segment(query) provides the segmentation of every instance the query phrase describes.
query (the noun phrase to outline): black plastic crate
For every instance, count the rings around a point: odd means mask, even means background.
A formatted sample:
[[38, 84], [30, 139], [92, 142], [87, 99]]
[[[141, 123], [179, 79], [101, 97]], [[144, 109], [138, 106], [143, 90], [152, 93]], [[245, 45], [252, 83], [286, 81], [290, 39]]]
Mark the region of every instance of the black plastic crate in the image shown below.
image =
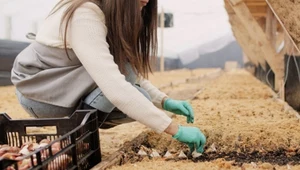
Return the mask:
[[[98, 119], [96, 110], [77, 110], [68, 118], [35, 119], [13, 120], [6, 114], [0, 114], [0, 144], [6, 144], [19, 147], [26, 142], [38, 142], [44, 139], [48, 139], [52, 141], [47, 145], [34, 151], [24, 158], [31, 163], [31, 167], [26, 169], [36, 170], [45, 169], [57, 170], [76, 169], [89, 169], [101, 161], [101, 154], [98, 127]], [[9, 170], [14, 169], [21, 169], [20, 165], [21, 161], [17, 161], [2, 159], [0, 162], [0, 168]], [[50, 134], [48, 130], [46, 133], [36, 132], [32, 132], [32, 129], [41, 129], [43, 128], [51, 128], [52, 130]], [[54, 153], [54, 145], [59, 145], [61, 149], [56, 153]]]

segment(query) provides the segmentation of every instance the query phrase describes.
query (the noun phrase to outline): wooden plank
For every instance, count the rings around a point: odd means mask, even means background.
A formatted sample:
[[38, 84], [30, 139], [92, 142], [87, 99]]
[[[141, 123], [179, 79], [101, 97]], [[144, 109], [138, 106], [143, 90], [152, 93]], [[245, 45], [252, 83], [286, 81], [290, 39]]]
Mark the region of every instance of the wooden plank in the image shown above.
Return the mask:
[[246, 2], [264, 2], [266, 0], [243, 0]]
[[266, 17], [266, 13], [253, 13], [253, 15], [252, 13], [253, 17], [259, 18], [260, 17]]
[[276, 56], [276, 52], [274, 48], [273, 48], [266, 35], [255, 19], [250, 12], [248, 8], [244, 2], [241, 2], [235, 5], [231, 2], [231, 6], [239, 18], [241, 22], [249, 33], [250, 36], [254, 38], [257, 44], [261, 49], [264, 55], [265, 59], [268, 63], [275, 74], [276, 76], [276, 83], [279, 83], [284, 77], [284, 69], [283, 60], [280, 58]]
[[244, 0], [244, 2], [247, 2], [245, 3], [250, 2], [265, 2], [265, 0]]
[[[283, 79], [279, 79], [281, 80], [274, 85], [276, 85], [277, 83], [278, 88], [277, 86], [278, 90], [278, 95], [280, 99], [285, 100], [285, 83]], [[275, 78], [276, 80], [276, 76], [275, 74]]]
[[276, 38], [276, 45], [275, 43], [276, 49], [278, 49], [284, 40], [284, 33], [282, 32], [278, 32]]
[[[272, 46], [276, 49], [277, 49], [277, 19], [274, 14], [272, 10], [268, 7], [267, 8], [266, 27], [266, 34]], [[282, 72], [281, 74], [277, 75], [279, 74], [275, 74], [275, 81], [277, 81], [275, 84], [275, 88], [276, 90], [277, 88], [279, 97], [284, 100], [285, 98], [285, 90], [284, 83], [285, 85], [284, 78], [285, 72], [283, 68]], [[282, 60], [283, 61], [282, 64], [284, 69], [284, 57], [285, 50], [281, 50], [276, 56], [278, 60]], [[282, 73], [283, 77], [281, 77], [281, 75]], [[279, 36], [278, 38], [280, 38]]]
[[242, 2], [242, 0], [229, 0], [231, 4], [232, 5], [236, 5]]
[[261, 2], [253, 2], [245, 1], [246, 5], [249, 6], [266, 6], [266, 2], [265, 1]]
[[257, 14], [261, 13], [262, 14], [266, 14], [267, 13], [266, 6], [259, 6], [251, 7], [253, 6], [248, 6], [249, 9], [252, 14]]
[[267, 11], [266, 24], [266, 33], [267, 37], [271, 43], [271, 44], [275, 49], [276, 45], [276, 40], [277, 24], [277, 20], [271, 9], [268, 7]]
[[235, 14], [235, 13], [231, 6], [228, 2], [227, 0], [224, 1], [224, 6], [226, 10], [229, 15], [231, 14]]
[[291, 55], [292, 56], [295, 50], [293, 48], [293, 44], [290, 38], [289, 39], [289, 35], [286, 33], [284, 33], [284, 44], [285, 42], [284, 46], [284, 50], [285, 54]]
[[232, 29], [237, 41], [238, 41], [246, 55], [248, 56], [249, 60], [255, 64], [257, 67], [259, 63], [263, 68], [265, 71], [266, 69], [266, 62], [263, 56], [263, 54], [259, 47], [256, 44], [255, 46], [255, 41], [250, 37], [248, 32], [244, 26], [241, 22], [239, 18], [234, 14], [235, 15], [230, 15], [229, 20], [231, 24]]
[[261, 18], [256, 18], [257, 21], [259, 25], [260, 25], [263, 30], [267, 29], [266, 28], [266, 18], [264, 17], [259, 17]]
[[[253, 1], [247, 2], [246, 0], [246, 4], [250, 10], [253, 16], [257, 19], [261, 18], [262, 17], [266, 17], [266, 13], [267, 5], [265, 1], [264, 0], [262, 1], [258, 3], [259, 2], [251, 2]], [[235, 12], [230, 8], [227, 6], [231, 6], [227, 3], [227, 0], [223, 0], [225, 1], [225, 8], [228, 14], [232, 14]]]
[[[260, 65], [266, 72], [266, 62], [263, 56], [263, 54], [259, 46], [255, 45], [256, 44], [253, 38], [250, 37], [248, 32], [244, 26], [241, 22], [239, 18], [237, 17], [228, 1], [225, 0], [225, 6], [227, 11], [231, 11], [235, 14], [229, 14], [229, 22], [231, 23], [231, 27], [235, 37], [237, 41], [240, 45], [250, 61], [257, 66]], [[264, 23], [265, 26], [265, 19], [263, 19]]]
[[271, 42], [274, 48], [275, 47], [276, 49], [276, 41], [278, 24], [277, 19], [274, 14], [275, 13], [271, 12], [272, 14], [271, 23], [272, 25], [271, 30], [271, 34], [273, 38], [272, 37]]
[[267, 2], [266, 4], [265, 0], [254, 1], [252, 0], [244, 0], [245, 3], [254, 17], [258, 18], [259, 17], [266, 17], [267, 9]]

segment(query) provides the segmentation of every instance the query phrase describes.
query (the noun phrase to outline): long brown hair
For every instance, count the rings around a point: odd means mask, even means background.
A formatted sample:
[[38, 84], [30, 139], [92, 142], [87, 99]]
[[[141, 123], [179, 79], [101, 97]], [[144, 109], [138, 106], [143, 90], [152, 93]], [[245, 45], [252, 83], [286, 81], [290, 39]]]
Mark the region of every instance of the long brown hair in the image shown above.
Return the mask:
[[67, 29], [70, 21], [75, 10], [84, 3], [91, 1], [98, 5], [105, 15], [105, 23], [108, 31], [106, 39], [110, 47], [110, 51], [114, 58], [115, 63], [119, 66], [120, 71], [124, 74], [126, 74], [125, 65], [128, 61], [137, 74], [147, 78], [149, 72], [152, 72], [151, 66], [157, 51], [157, 0], [149, 0], [148, 4], [140, 10], [140, 0], [66, 0], [62, 0], [56, 5], [51, 14], [67, 3], [72, 3], [66, 10], [61, 21], [61, 27], [65, 21], [64, 33], [63, 36], [65, 49], [67, 49], [67, 44], [66, 40], [67, 34]]

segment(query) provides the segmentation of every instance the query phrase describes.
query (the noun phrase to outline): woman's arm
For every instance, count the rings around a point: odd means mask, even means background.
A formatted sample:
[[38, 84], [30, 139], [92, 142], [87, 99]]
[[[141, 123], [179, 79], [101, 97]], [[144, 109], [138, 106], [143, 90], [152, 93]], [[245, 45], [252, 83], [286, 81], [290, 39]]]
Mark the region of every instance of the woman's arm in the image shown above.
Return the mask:
[[168, 97], [165, 93], [161, 92], [158, 88], [153, 85], [152, 84], [150, 81], [143, 78], [140, 78], [137, 83], [144, 89], [148, 92], [151, 98], [154, 105], [159, 108], [163, 109], [163, 103], [166, 98], [168, 98]]
[[172, 120], [162, 111], [153, 105], [150, 101], [128, 82], [126, 81], [124, 76], [120, 72], [117, 65], [114, 61], [114, 59], [109, 50], [109, 46], [106, 40], [107, 29], [104, 23], [104, 15], [100, 9], [94, 4], [89, 2], [84, 4], [75, 11], [68, 30], [68, 37], [67, 41], [74, 51], [84, 67], [105, 95], [110, 101], [113, 104], [130, 117], [136, 120], [158, 132], [166, 131], [168, 133], [172, 134], [176, 131], [173, 127]]
[[194, 113], [191, 105], [186, 101], [174, 100], [170, 98], [164, 93], [162, 92], [150, 83], [150, 81], [144, 79], [140, 79], [138, 82], [141, 86], [144, 89], [149, 93], [153, 103], [158, 107], [165, 110], [172, 112], [175, 114], [182, 115], [187, 117], [187, 123], [193, 123], [194, 121]]

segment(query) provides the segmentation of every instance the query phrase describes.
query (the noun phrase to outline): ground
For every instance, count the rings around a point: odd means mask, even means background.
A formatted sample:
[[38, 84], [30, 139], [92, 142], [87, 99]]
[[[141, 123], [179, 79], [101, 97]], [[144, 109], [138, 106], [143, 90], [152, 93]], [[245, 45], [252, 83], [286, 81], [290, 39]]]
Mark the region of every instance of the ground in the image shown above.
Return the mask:
[[[198, 158], [186, 160], [160, 158], [142, 157], [135, 153], [132, 153], [126, 156], [131, 158], [130, 163], [120, 166], [113, 167], [114, 170], [121, 169], [153, 169], [236, 169], [300, 169], [299, 162], [300, 131], [298, 113], [291, 109], [287, 104], [276, 97], [276, 95], [268, 86], [261, 83], [251, 75], [243, 70], [239, 70], [226, 73], [214, 80], [206, 84], [203, 89], [191, 102], [195, 112], [195, 122], [193, 126], [199, 127], [207, 137], [207, 142], [204, 154]], [[151, 132], [147, 132], [148, 136], [146, 140], [140, 144], [148, 150], [155, 149], [162, 157], [168, 151], [176, 157], [181, 150], [188, 155], [188, 148], [164, 134], [158, 134]], [[184, 118], [177, 116], [173, 120], [180, 122], [183, 125], [187, 125]], [[136, 151], [140, 150], [137, 147]]]
[[[205, 153], [199, 158], [187, 160], [159, 158], [153, 159], [148, 156], [142, 158], [136, 153], [142, 145], [148, 149], [156, 149], [161, 156], [168, 150], [176, 157], [181, 150], [188, 155], [188, 147], [174, 140], [169, 136], [165, 134], [157, 134], [137, 122], [121, 125], [108, 130], [100, 130], [101, 146], [104, 161], [122, 146], [124, 142], [133, 140], [137, 135], [145, 133], [148, 136], [134, 152], [129, 153], [132, 159], [124, 165], [111, 168], [114, 169], [154, 169], [158, 170], [169, 169], [247, 169], [300, 169], [300, 166], [294, 162], [299, 162], [300, 143], [299, 122], [298, 113], [293, 110], [284, 102], [276, 98], [276, 94], [267, 86], [261, 83], [250, 74], [243, 70], [237, 70], [224, 73], [218, 77], [216, 76], [202, 76], [217, 70], [199, 70], [195, 71], [181, 70], [180, 71], [167, 73], [156, 73], [150, 77], [151, 81], [163, 91], [173, 98], [189, 100], [194, 108], [195, 114], [195, 123], [191, 126], [196, 126], [200, 128], [207, 137], [207, 143], [205, 149]], [[14, 87], [10, 86], [8, 87], [0, 87], [0, 99], [5, 102], [1, 102], [0, 107], [1, 112], [6, 112], [13, 118], [27, 118], [29, 117], [23, 110], [18, 103], [14, 93]], [[185, 117], [168, 114], [176, 121], [183, 125], [187, 125]]]

